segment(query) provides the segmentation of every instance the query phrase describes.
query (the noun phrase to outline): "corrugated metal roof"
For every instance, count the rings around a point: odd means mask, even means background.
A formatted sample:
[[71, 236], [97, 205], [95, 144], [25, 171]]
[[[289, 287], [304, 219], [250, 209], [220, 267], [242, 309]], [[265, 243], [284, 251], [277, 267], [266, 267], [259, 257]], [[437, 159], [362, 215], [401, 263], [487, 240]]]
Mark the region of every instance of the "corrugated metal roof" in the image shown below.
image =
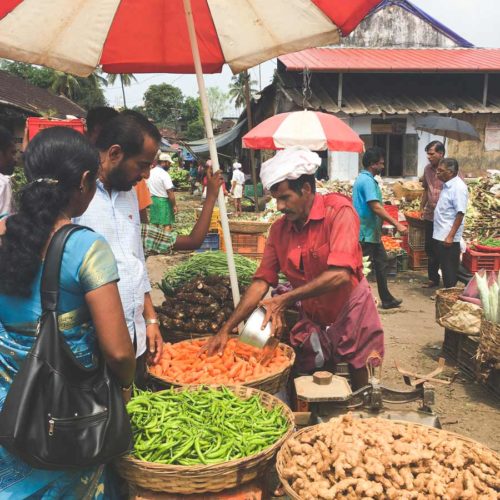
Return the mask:
[[312, 76], [309, 96], [304, 102], [304, 96], [302, 90], [302, 75], [298, 73], [282, 73], [278, 72], [276, 82], [279, 91], [298, 108], [304, 108], [337, 114], [358, 115], [383, 115], [422, 113], [456, 114], [465, 113], [500, 113], [500, 96], [498, 88], [494, 89], [490, 87], [487, 106], [482, 105], [480, 93], [474, 98], [474, 92], [467, 93], [462, 91], [460, 87], [444, 86], [440, 90], [439, 85], [430, 89], [418, 82], [411, 83], [411, 77], [386, 79], [382, 82], [373, 77], [364, 78], [357, 76], [345, 83], [341, 108], [338, 107], [337, 97], [337, 84], [332, 75], [324, 74], [316, 74]]
[[453, 49], [396, 49], [347, 48], [314, 48], [278, 57], [289, 71], [299, 71], [306, 68], [310, 71], [355, 72], [457, 72], [461, 73], [486, 72], [500, 72], [500, 49], [457, 48]]
[[0, 104], [11, 106], [33, 114], [44, 114], [51, 110], [56, 112], [58, 117], [63, 117], [67, 115], [72, 115], [83, 118], [86, 114], [85, 110], [70, 100], [61, 96], [57, 96], [46, 90], [35, 86], [22, 78], [13, 75], [5, 71], [0, 71]]

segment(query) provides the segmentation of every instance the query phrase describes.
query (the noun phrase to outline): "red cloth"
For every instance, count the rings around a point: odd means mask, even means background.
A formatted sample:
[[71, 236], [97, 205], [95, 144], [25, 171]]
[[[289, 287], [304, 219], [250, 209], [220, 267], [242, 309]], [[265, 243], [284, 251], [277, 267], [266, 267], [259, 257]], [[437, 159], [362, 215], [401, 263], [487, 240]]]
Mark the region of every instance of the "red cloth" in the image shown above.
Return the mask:
[[260, 266], [255, 274], [253, 279], [263, 279], [273, 286], [278, 285], [278, 275], [281, 270], [290, 282], [293, 288], [297, 288], [311, 281], [332, 266], [346, 268], [351, 271], [351, 281], [332, 292], [314, 298], [306, 299], [301, 302], [303, 310], [309, 319], [324, 327], [334, 323], [352, 291], [362, 277], [362, 252], [359, 243], [359, 219], [349, 199], [341, 194], [316, 195], [308, 219], [300, 231], [284, 216], [274, 223], [271, 228]]
[[364, 367], [368, 357], [374, 350], [383, 357], [384, 353], [384, 334], [373, 296], [367, 281], [364, 277], [353, 290], [335, 322], [325, 328], [318, 325], [306, 318], [298, 322], [290, 332], [290, 343], [297, 351], [297, 365], [300, 371], [306, 373], [311, 373], [331, 363], [347, 362], [356, 369]]
[[435, 207], [436, 207], [442, 188], [443, 182], [438, 179], [436, 174], [437, 166], [435, 169], [430, 163], [424, 168], [423, 181], [423, 186], [427, 193], [427, 202], [423, 211], [423, 218], [429, 221], [433, 221]]

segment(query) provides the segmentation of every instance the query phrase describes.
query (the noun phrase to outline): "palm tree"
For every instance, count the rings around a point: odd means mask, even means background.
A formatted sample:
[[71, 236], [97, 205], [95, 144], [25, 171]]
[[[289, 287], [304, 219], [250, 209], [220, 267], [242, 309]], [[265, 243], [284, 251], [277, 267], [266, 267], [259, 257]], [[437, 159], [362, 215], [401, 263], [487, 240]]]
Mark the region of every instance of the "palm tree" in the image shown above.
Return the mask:
[[245, 88], [248, 82], [250, 93], [251, 96], [255, 91], [253, 87], [258, 82], [250, 79], [250, 75], [247, 71], [243, 71], [237, 75], [233, 76], [231, 82], [229, 89], [229, 96], [230, 100], [234, 102], [236, 109], [240, 109], [246, 105], [246, 90]]
[[63, 95], [70, 99], [72, 99], [75, 93], [80, 86], [77, 77], [67, 73], [60, 71], [54, 71], [53, 80], [51, 86], [51, 90], [59, 95]]
[[115, 82], [117, 77], [119, 75], [121, 84], [123, 97], [124, 108], [127, 108], [126, 102], [125, 91], [125, 87], [131, 85], [133, 81], [137, 81], [136, 77], [132, 74], [108, 74], [107, 80], [112, 86]]

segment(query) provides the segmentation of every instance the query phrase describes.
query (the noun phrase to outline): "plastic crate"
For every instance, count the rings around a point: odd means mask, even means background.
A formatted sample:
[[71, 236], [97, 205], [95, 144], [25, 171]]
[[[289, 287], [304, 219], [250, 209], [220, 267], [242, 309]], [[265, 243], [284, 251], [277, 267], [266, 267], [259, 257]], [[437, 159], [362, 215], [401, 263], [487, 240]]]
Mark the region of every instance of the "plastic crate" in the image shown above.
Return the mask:
[[399, 210], [397, 205], [389, 205], [385, 204], [387, 205], [383, 205], [383, 207], [388, 214], [389, 215], [398, 222]]
[[457, 361], [460, 347], [461, 339], [464, 335], [448, 329], [445, 329], [444, 340], [442, 347], [442, 352], [445, 357], [453, 361]]
[[422, 270], [427, 269], [428, 258], [424, 250], [415, 250], [411, 248], [408, 254], [409, 260], [409, 268], [413, 270]]
[[408, 266], [409, 262], [408, 255], [406, 251], [401, 252], [397, 257], [397, 271], [400, 272], [404, 272], [408, 270]]
[[220, 238], [218, 232], [214, 232], [216, 233], [208, 233], [205, 238], [200, 248], [195, 251], [199, 253], [207, 251], [215, 251], [220, 249]]
[[[232, 232], [231, 237], [234, 253], [253, 258], [261, 258], [263, 254], [266, 242], [266, 235], [261, 233], [250, 234], [244, 233]], [[225, 250], [225, 245], [222, 237], [222, 243], [221, 247], [224, 252]]]
[[500, 253], [484, 253], [473, 250], [471, 248], [467, 247], [466, 251], [463, 256], [462, 260], [462, 264], [469, 272], [474, 273], [482, 269], [489, 271], [500, 271]]
[[420, 227], [414, 226], [410, 224], [408, 230], [408, 244], [411, 249], [416, 250], [423, 250], [425, 247], [425, 227]]
[[[247, 197], [253, 198], [254, 196], [254, 188], [253, 184], [248, 184], [244, 186], [244, 196]], [[257, 195], [258, 197], [262, 197], [264, 195], [262, 183], [257, 183]]]
[[84, 123], [82, 119], [70, 119], [66, 120], [62, 119], [53, 119], [34, 117], [30, 117], [27, 119], [28, 133], [29, 141], [39, 132], [44, 129], [58, 126], [63, 127], [71, 128], [83, 134], [84, 134], [85, 130]]
[[458, 353], [458, 366], [465, 374], [473, 378], [477, 378], [479, 367], [479, 362], [476, 358], [476, 354], [479, 346], [479, 338], [475, 336], [462, 335], [462, 340], [461, 338]]
[[[218, 231], [220, 223], [220, 212], [218, 207], [214, 207], [209, 227], [209, 231]], [[195, 211], [195, 217], [197, 221], [200, 216], [202, 211], [202, 209], [201, 208], [196, 208]]]
[[393, 255], [388, 257], [387, 270], [386, 272], [388, 277], [393, 277], [397, 275], [397, 255]]

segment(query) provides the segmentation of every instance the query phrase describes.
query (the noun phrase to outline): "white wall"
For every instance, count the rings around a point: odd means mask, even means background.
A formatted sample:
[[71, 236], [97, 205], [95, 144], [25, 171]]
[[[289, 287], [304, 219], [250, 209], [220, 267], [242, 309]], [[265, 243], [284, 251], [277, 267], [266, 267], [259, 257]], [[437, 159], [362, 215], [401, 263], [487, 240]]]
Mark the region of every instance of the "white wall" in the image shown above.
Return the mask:
[[[329, 152], [329, 163], [328, 170], [330, 179], [341, 180], [343, 181], [355, 179], [358, 173], [359, 157], [358, 153], [334, 152]], [[412, 116], [406, 116], [407, 120], [406, 134], [418, 134], [418, 176], [423, 175], [423, 171], [428, 162], [425, 147], [428, 143], [434, 140], [438, 140], [443, 142], [443, 137], [424, 132], [415, 130], [415, 121]], [[350, 117], [342, 118], [354, 131], [360, 135], [366, 135], [371, 134], [371, 122], [372, 116], [361, 116], [359, 117]], [[396, 115], [401, 119], [405, 115]]]

